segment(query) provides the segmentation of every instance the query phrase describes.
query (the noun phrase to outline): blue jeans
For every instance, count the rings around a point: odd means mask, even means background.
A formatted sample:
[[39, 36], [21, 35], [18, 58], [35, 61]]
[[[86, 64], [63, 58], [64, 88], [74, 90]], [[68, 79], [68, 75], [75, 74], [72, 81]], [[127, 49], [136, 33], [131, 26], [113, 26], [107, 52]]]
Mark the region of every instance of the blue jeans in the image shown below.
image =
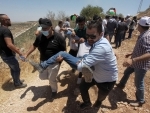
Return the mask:
[[9, 66], [12, 78], [13, 78], [14, 85], [20, 85], [21, 84], [20, 79], [20, 69], [18, 61], [16, 60], [15, 56], [5, 57], [7, 56], [1, 56], [2, 60]]
[[146, 74], [147, 71], [143, 69], [140, 69], [134, 68], [135, 72], [135, 79], [136, 93], [136, 98], [138, 102], [143, 103], [145, 101], [144, 98], [144, 78]]
[[77, 62], [81, 60], [81, 58], [78, 58], [73, 56], [66, 52], [62, 51], [58, 53], [51, 57], [47, 60], [41, 63], [40, 63], [43, 68], [45, 69], [50, 65], [56, 63], [57, 61], [56, 62], [57, 57], [61, 56], [62, 58], [63, 56], [63, 60], [65, 60], [72, 68], [77, 69]]
[[134, 71], [134, 68], [130, 67], [127, 67], [124, 72], [124, 76], [121, 78], [120, 83], [122, 86], [125, 86], [130, 76], [130, 73], [131, 75]]

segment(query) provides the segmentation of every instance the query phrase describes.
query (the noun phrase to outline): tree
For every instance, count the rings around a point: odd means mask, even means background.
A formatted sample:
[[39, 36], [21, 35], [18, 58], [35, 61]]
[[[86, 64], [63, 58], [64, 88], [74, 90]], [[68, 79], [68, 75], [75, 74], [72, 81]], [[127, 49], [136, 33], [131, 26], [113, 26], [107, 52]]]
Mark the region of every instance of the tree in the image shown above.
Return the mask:
[[88, 20], [92, 19], [94, 15], [98, 15], [102, 17], [104, 16], [103, 12], [103, 8], [98, 6], [93, 6], [89, 5], [85, 7], [84, 6], [80, 13], [80, 16], [83, 16]]
[[121, 13], [117, 14], [115, 14], [119, 17], [123, 17], [125, 16]]
[[48, 11], [48, 15], [47, 13], [46, 18], [50, 19], [52, 22], [55, 20], [55, 13], [51, 11]]
[[57, 20], [63, 20], [63, 22], [66, 18], [66, 15], [64, 11], [59, 11], [57, 15]]

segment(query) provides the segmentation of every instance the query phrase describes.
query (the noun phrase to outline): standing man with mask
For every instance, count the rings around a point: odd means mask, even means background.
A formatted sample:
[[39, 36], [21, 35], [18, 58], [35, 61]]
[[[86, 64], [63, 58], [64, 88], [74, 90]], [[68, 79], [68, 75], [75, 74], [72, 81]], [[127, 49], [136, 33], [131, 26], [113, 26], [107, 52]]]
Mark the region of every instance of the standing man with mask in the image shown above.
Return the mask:
[[23, 83], [24, 80], [20, 80], [20, 69], [19, 64], [15, 57], [17, 55], [15, 55], [16, 53], [19, 54], [20, 58], [23, 58], [24, 59], [21, 52], [19, 50], [14, 44], [14, 41], [13, 36], [11, 32], [8, 28], [10, 25], [11, 27], [11, 22], [9, 17], [5, 14], [1, 14], [0, 17], [0, 24], [1, 22], [0, 31], [0, 55], [3, 61], [9, 66], [12, 78], [13, 78], [14, 86], [17, 88], [23, 88], [27, 86], [28, 85]]
[[[33, 44], [29, 50], [25, 55], [24, 57], [27, 58], [37, 47], [40, 53], [40, 60], [41, 62], [48, 59], [50, 57], [51, 57], [60, 51], [65, 51], [66, 49], [66, 44], [64, 38], [59, 34], [53, 31], [51, 20], [50, 20], [46, 18], [45, 18], [41, 20], [41, 28], [42, 26], [41, 34], [38, 36], [36, 38]], [[46, 71], [47, 71], [49, 82], [51, 86], [52, 92], [52, 98], [56, 96], [57, 92], [57, 84], [56, 77], [58, 73], [60, 65], [59, 63], [56, 63], [48, 67]], [[30, 63], [32, 63], [31, 61]]]

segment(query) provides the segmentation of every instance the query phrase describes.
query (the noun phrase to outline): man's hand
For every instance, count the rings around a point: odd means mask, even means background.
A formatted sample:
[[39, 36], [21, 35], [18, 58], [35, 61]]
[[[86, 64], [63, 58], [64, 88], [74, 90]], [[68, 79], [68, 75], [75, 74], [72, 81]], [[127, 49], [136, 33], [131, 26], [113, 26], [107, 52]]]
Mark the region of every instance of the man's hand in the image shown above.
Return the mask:
[[127, 59], [127, 60], [123, 62], [123, 66], [126, 67], [127, 67], [131, 66], [133, 62], [132, 59]]
[[75, 42], [74, 38], [72, 41], [73, 45]]
[[76, 36], [75, 32], [72, 32], [71, 36], [75, 37]]
[[84, 43], [85, 41], [85, 39], [84, 38], [80, 38], [79, 41], [79, 43]]
[[26, 59], [23, 55], [19, 55], [19, 57], [22, 61], [26, 61]]
[[59, 55], [56, 60], [58, 62], [62, 62], [63, 61], [63, 57], [60, 56], [62, 55]]
[[78, 65], [81, 61], [80, 59], [76, 64]]

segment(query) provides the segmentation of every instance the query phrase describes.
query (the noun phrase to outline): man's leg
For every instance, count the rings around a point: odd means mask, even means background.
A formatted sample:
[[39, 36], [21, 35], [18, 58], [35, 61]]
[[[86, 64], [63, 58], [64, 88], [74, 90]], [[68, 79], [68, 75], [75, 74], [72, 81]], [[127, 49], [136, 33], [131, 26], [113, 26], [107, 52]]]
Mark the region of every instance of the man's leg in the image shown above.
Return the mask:
[[60, 65], [59, 63], [55, 63], [57, 64], [50, 65], [47, 69], [48, 73], [48, 77], [49, 81], [52, 91], [52, 98], [54, 98], [56, 96], [58, 87], [57, 88], [57, 84], [56, 77], [59, 71]]
[[20, 69], [19, 64], [15, 57], [16, 56], [12, 56], [10, 57], [1, 57], [3, 60], [10, 68], [11, 75], [13, 79], [14, 85], [19, 88], [23, 88], [27, 86], [27, 85], [22, 83], [20, 80]]
[[56, 60], [58, 56], [59, 58], [59, 56], [63, 57], [63, 61], [64, 59], [72, 68], [77, 69], [77, 63], [80, 59], [81, 58], [77, 58], [71, 55], [66, 52], [62, 52], [64, 51], [60, 52], [53, 56], [47, 60], [41, 63], [41, 65], [43, 68], [47, 68], [48, 66], [57, 62]]
[[36, 69], [40, 72], [40, 73], [44, 71], [44, 69], [45, 69], [50, 65], [57, 63], [57, 59], [59, 56], [63, 57], [63, 61], [64, 59], [72, 68], [77, 69], [77, 62], [80, 61], [81, 58], [74, 57], [66, 52], [64, 52], [62, 51], [58, 53], [51, 57], [47, 60], [46, 60], [39, 64], [34, 62], [31, 60], [29, 60], [29, 63]]
[[134, 71], [134, 68], [130, 67], [127, 67], [124, 72], [124, 75], [121, 79], [119, 83], [118, 85], [117, 83], [117, 87], [121, 88], [122, 90], [124, 88], [130, 76], [130, 73], [131, 75]]
[[96, 101], [93, 106], [94, 107], [95, 107], [99, 108], [101, 105], [103, 100], [105, 100], [105, 99], [109, 93], [113, 88], [116, 82], [117, 81], [110, 82], [98, 83], [97, 84], [95, 80], [96, 85], [98, 88], [98, 96]]
[[135, 68], [135, 79], [136, 93], [136, 98], [137, 102], [135, 103], [130, 103], [130, 105], [136, 107], [141, 106], [143, 106], [141, 105], [145, 103], [144, 94], [144, 78], [146, 74], [147, 71], [143, 69], [139, 69]]
[[84, 78], [81, 83], [79, 88], [80, 88], [81, 95], [83, 102], [80, 106], [81, 109], [84, 109], [92, 105], [91, 104], [91, 103], [88, 91], [91, 86], [95, 85], [95, 82], [93, 78], [92, 82], [89, 83], [85, 82]]

